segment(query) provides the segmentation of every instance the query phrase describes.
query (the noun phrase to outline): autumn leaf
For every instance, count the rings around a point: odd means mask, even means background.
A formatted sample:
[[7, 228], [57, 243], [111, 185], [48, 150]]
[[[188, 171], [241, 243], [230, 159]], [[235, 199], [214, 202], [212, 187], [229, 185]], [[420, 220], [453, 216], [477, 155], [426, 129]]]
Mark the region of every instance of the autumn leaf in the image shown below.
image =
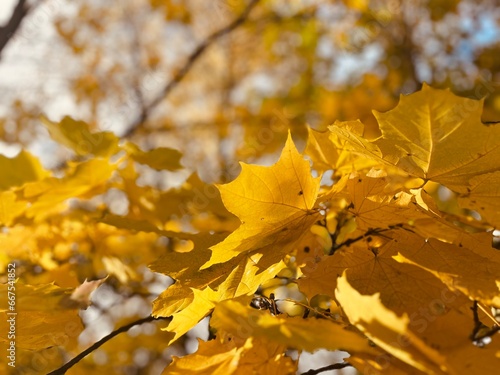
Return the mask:
[[229, 211], [237, 216], [241, 222], [240, 227], [219, 244], [211, 247], [213, 257], [202, 267], [206, 268], [214, 264], [224, 262], [244, 252], [261, 252], [266, 257], [273, 256], [278, 262], [280, 257], [293, 249], [294, 241], [290, 241], [290, 237], [299, 241], [301, 235], [319, 218], [319, 213], [314, 206], [319, 188], [319, 178], [312, 178], [309, 163], [303, 159], [297, 151], [289, 134], [287, 142], [278, 162], [270, 167], [252, 166], [242, 163], [242, 172], [236, 180], [226, 185], [218, 185], [224, 204]]
[[443, 300], [443, 294], [449, 295], [448, 304], [441, 302], [436, 306], [436, 317], [446, 319], [446, 315], [468, 302], [460, 293], [452, 294], [444, 283], [434, 276], [418, 267], [398, 263], [393, 257], [397, 255], [400, 248], [406, 244], [392, 238], [399, 238], [395, 231], [386, 231], [379, 235], [374, 234], [356, 242], [352, 245], [339, 248], [332, 256], [326, 256], [318, 259], [317, 263], [309, 265], [303, 269], [304, 275], [298, 281], [299, 287], [310, 299], [319, 294], [334, 297], [334, 292], [337, 285], [337, 277], [345, 273], [346, 280], [362, 294], [370, 294], [379, 293], [381, 302], [387, 307], [398, 313], [418, 311], [425, 306], [428, 306], [434, 302]]
[[[305, 151], [306, 155], [310, 156], [313, 162], [314, 168], [321, 172], [334, 169], [335, 174], [340, 175], [348, 173], [352, 171], [360, 171], [377, 164], [373, 160], [361, 154], [357, 154], [347, 141], [341, 137], [330, 131], [320, 132], [308, 128], [308, 139]], [[364, 125], [358, 121], [349, 121], [351, 122], [337, 123], [335, 124], [362, 137]]]
[[2, 172], [0, 175], [0, 190], [6, 190], [12, 187], [20, 186], [27, 182], [36, 181], [49, 176], [49, 171], [44, 170], [39, 160], [26, 151], [22, 150], [18, 155], [12, 158], [5, 157], [4, 155], [0, 155], [0, 169]]
[[156, 148], [150, 151], [143, 151], [135, 144], [129, 142], [125, 144], [125, 149], [133, 160], [139, 163], [147, 165], [156, 170], [168, 170], [173, 171], [181, 168], [180, 161], [182, 154], [177, 150], [169, 148], [163, 147]]
[[230, 337], [223, 339], [217, 338], [213, 340], [206, 342], [199, 340], [199, 347], [196, 353], [180, 358], [174, 357], [173, 363], [166, 367], [162, 375], [189, 374], [235, 374], [244, 375], [250, 373], [257, 373], [265, 375], [287, 375], [296, 371], [296, 363], [290, 358], [283, 354], [284, 348], [282, 345], [266, 342], [266, 341], [249, 338], [245, 340], [235, 340]]
[[408, 96], [402, 96], [397, 108], [385, 113], [375, 113], [383, 136], [373, 141], [367, 141], [359, 135], [334, 125], [330, 127], [331, 131], [349, 143], [357, 152], [372, 158], [382, 163], [397, 167], [416, 177], [441, 183], [456, 191], [464, 192], [471, 179], [477, 175], [494, 172], [498, 169], [496, 161], [500, 156], [500, 126], [485, 126], [481, 121], [481, 111], [482, 101], [457, 97], [448, 90], [436, 90], [424, 84], [422, 90]]
[[199, 340], [199, 346], [197, 352], [181, 358], [174, 356], [172, 364], [166, 367], [162, 374], [165, 375], [203, 374], [233, 374], [237, 368], [237, 363], [240, 353], [237, 347], [230, 341], [216, 340], [206, 342]]
[[[68, 304], [74, 289], [70, 288], [61, 288], [53, 284], [37, 285], [25, 285], [16, 283], [16, 339], [16, 345], [21, 349], [38, 350], [54, 346], [74, 347], [77, 343], [78, 336], [83, 329], [82, 323], [78, 313], [78, 306]], [[3, 316], [0, 326], [2, 330], [0, 334], [0, 340], [9, 342], [7, 335], [8, 331], [8, 320], [11, 316], [6, 315], [9, 311], [6, 297], [0, 306], [0, 311]], [[7, 284], [1, 284], [0, 289], [3, 295], [7, 295]]]
[[410, 320], [406, 314], [400, 317], [382, 305], [378, 294], [370, 295], [362, 295], [350, 285], [344, 274], [339, 279], [337, 283], [336, 297], [342, 305], [344, 311], [351, 322], [379, 346], [401, 360], [428, 374], [446, 374], [450, 369], [444, 356], [423, 341], [409, 328]]
[[[352, 175], [347, 184], [348, 191], [351, 201], [349, 210], [353, 215], [359, 229], [364, 230], [371, 228], [389, 228], [398, 225], [407, 225], [411, 226], [416, 225], [421, 220], [427, 220], [436, 216], [437, 208], [432, 207], [432, 212], [419, 198], [422, 191], [415, 191], [414, 194], [399, 189], [394, 191], [390, 186], [387, 178], [374, 178], [359, 174]], [[422, 202], [422, 206], [418, 204], [418, 201]]]
[[[404, 233], [400, 232], [397, 237], [399, 244], [399, 254], [394, 257], [398, 262], [411, 264], [429, 272], [437, 277], [451, 289], [459, 291], [467, 295], [473, 300], [478, 300], [489, 306], [500, 307], [500, 264], [497, 251], [489, 246], [476, 246], [473, 252], [461, 243], [458, 245], [445, 243], [432, 238], [426, 239], [411, 233]], [[478, 268], [471, 268], [469, 264], [474, 264]]]
[[182, 279], [179, 281], [180, 285], [175, 284], [162, 293], [153, 303], [153, 316], [173, 316], [172, 321], [166, 329], [171, 332], [176, 332], [171, 342], [175, 341], [211, 312], [215, 303], [245, 295], [253, 294], [261, 284], [275, 276], [285, 265], [282, 261], [261, 272], [257, 264], [259, 256], [250, 257], [242, 254], [223, 264], [216, 264], [209, 268], [200, 271], [196, 280], [189, 280], [184, 284]]
[[91, 154], [102, 157], [110, 156], [118, 151], [118, 138], [111, 132], [91, 132], [87, 123], [75, 120], [69, 116], [65, 116], [59, 123], [53, 122], [42, 116], [42, 121], [53, 139], [61, 144], [66, 146], [79, 155], [86, 155]]
[[88, 161], [74, 165], [74, 169], [66, 176], [62, 178], [51, 177], [37, 182], [28, 183], [23, 190], [23, 199], [34, 201], [26, 212], [28, 217], [41, 216], [47, 215], [51, 210], [56, 209], [58, 205], [70, 198], [79, 197], [85, 198], [89, 195], [93, 195], [102, 190], [105, 184], [109, 179], [116, 166], [103, 159], [92, 159]]
[[376, 354], [377, 350], [369, 345], [366, 339], [353, 332], [348, 330], [341, 324], [325, 319], [303, 319], [299, 317], [273, 316], [267, 311], [253, 309], [237, 300], [229, 300], [217, 304], [211, 320], [211, 326], [234, 337], [242, 339], [249, 337], [257, 337], [292, 348], [303, 350], [312, 351], [322, 348], [332, 350], [340, 349], [371, 354]]
[[27, 205], [26, 202], [21, 201], [17, 200], [17, 197], [15, 193], [11, 191], [0, 192], [0, 225], [5, 225], [10, 226], [15, 218], [21, 214], [25, 209]]
[[467, 192], [459, 195], [458, 200], [460, 206], [475, 210], [488, 222], [497, 228], [500, 228], [500, 171], [479, 175], [470, 179], [470, 187], [467, 187]]

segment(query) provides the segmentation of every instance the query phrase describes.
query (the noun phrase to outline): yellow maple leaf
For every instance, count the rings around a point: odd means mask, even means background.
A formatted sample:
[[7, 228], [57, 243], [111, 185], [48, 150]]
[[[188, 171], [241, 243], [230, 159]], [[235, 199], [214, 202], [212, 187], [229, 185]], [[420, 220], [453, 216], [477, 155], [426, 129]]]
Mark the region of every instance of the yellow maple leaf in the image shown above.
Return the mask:
[[[359, 171], [377, 164], [376, 162], [362, 154], [355, 151], [345, 139], [330, 131], [322, 132], [315, 131], [308, 127], [308, 139], [305, 151], [305, 154], [311, 157], [314, 166], [318, 171], [322, 172], [333, 169], [335, 174], [340, 175], [350, 172], [354, 170]], [[336, 125], [361, 136], [362, 136], [364, 127], [362, 123], [358, 121], [350, 121], [342, 123], [336, 123]]]
[[[217, 264], [210, 268], [199, 271], [197, 280], [184, 286], [181, 279], [179, 287], [175, 284], [162, 293], [153, 303], [153, 316], [170, 316], [174, 317], [166, 330], [176, 333], [171, 342], [175, 341], [211, 312], [216, 302], [234, 298], [245, 295], [253, 294], [261, 284], [272, 278], [285, 267], [284, 263], [280, 262], [260, 272], [257, 263], [259, 256], [249, 257], [242, 253], [240, 256], [221, 265]], [[198, 288], [192, 287], [193, 284]]]
[[119, 138], [111, 132], [97, 132], [91, 133], [88, 124], [82, 121], [77, 121], [66, 115], [59, 123], [53, 122], [42, 116], [42, 121], [48, 130], [53, 139], [63, 145], [71, 149], [78, 155], [85, 155], [92, 154], [103, 157], [110, 156], [118, 151], [118, 144]]
[[149, 151], [143, 151], [135, 144], [128, 142], [125, 145], [125, 149], [133, 160], [139, 163], [147, 165], [152, 168], [158, 170], [176, 170], [181, 168], [180, 161], [182, 154], [177, 150], [171, 148], [159, 147]]
[[363, 294], [371, 294], [379, 292], [381, 301], [385, 306], [398, 313], [406, 312], [410, 313], [418, 311], [436, 301], [441, 301], [443, 293], [450, 294], [449, 303], [440, 303], [436, 308], [435, 319], [446, 319], [448, 314], [453, 310], [467, 303], [467, 299], [459, 293], [455, 294], [448, 292], [448, 287], [436, 277], [422, 269], [411, 265], [398, 263], [393, 257], [397, 255], [400, 248], [405, 245], [400, 241], [391, 240], [391, 237], [397, 237], [396, 231], [389, 231], [381, 234], [381, 236], [372, 235], [349, 246], [345, 246], [335, 251], [333, 255], [324, 257], [316, 263], [303, 269], [304, 276], [298, 280], [299, 288], [310, 298], [319, 294], [334, 297], [334, 292], [337, 285], [337, 277], [345, 273], [346, 277], [350, 284]]
[[237, 363], [241, 352], [231, 341], [224, 341], [217, 339], [206, 342], [199, 339], [199, 345], [198, 350], [194, 353], [180, 358], [174, 356], [171, 364], [164, 369], [162, 375], [216, 374], [225, 375], [229, 375], [234, 373], [237, 367]]
[[[61, 288], [53, 284], [37, 285], [27, 285], [16, 283], [15, 289], [16, 295], [15, 314], [16, 331], [16, 345], [21, 349], [38, 350], [54, 346], [63, 346], [70, 348], [76, 345], [78, 337], [83, 328], [81, 320], [78, 314], [78, 303], [69, 303], [75, 288]], [[0, 306], [0, 312], [2, 316], [0, 323], [0, 340], [9, 342], [7, 335], [9, 328], [8, 318], [12, 318], [6, 297]], [[7, 285], [3, 283], [0, 287], [0, 292], [7, 297]]]
[[447, 90], [436, 90], [424, 84], [422, 90], [408, 96], [402, 96], [397, 107], [385, 113], [374, 112], [383, 135], [373, 141], [368, 141], [357, 134], [333, 124], [329, 129], [347, 142], [358, 152], [385, 164], [398, 167], [412, 176], [441, 183], [459, 192], [464, 192], [471, 178], [480, 174], [490, 173], [498, 170], [498, 161], [500, 157], [500, 126], [485, 126], [481, 121], [481, 113], [482, 101], [458, 97]]
[[111, 176], [112, 172], [116, 169], [117, 164], [111, 164], [108, 160], [95, 158], [81, 163], [74, 164], [74, 170], [64, 177], [59, 179], [54, 177], [47, 178], [40, 181], [28, 183], [24, 186], [23, 193], [23, 198], [33, 202], [26, 212], [27, 217], [43, 217], [47, 215], [52, 211], [57, 209], [58, 205], [70, 198], [91, 196], [100, 191]]
[[6, 190], [15, 186], [20, 186], [27, 182], [36, 181], [48, 176], [50, 173], [44, 170], [39, 160], [26, 151], [22, 150], [17, 156], [10, 158], [0, 155], [0, 169], [2, 172], [0, 175], [0, 190]]
[[199, 349], [194, 353], [181, 358], [174, 357], [172, 364], [166, 367], [162, 375], [208, 374], [206, 375], [219, 374], [224, 375], [233, 374], [244, 375], [252, 373], [267, 375], [287, 375], [296, 372], [296, 364], [291, 358], [284, 355], [284, 351], [286, 348], [281, 345], [266, 341], [249, 338], [243, 341], [239, 340], [235, 340], [230, 337], [224, 338], [218, 338], [206, 342], [199, 340]]
[[242, 253], [250, 251], [260, 252], [268, 256], [272, 255], [276, 262], [285, 254], [293, 249], [294, 239], [300, 240], [301, 235], [320, 217], [319, 210], [314, 208], [319, 188], [320, 178], [312, 178], [309, 163], [300, 156], [289, 134], [288, 139], [278, 162], [270, 167], [254, 166], [241, 163], [242, 171], [239, 177], [231, 183], [223, 185], [218, 185], [224, 204], [229, 211], [237, 216], [241, 222], [240, 227], [230, 235], [221, 243], [211, 247], [212, 255], [210, 260], [202, 267], [206, 268], [214, 264], [224, 262]]
[[425, 220], [435, 216], [432, 212], [438, 212], [437, 208], [432, 207], [432, 211], [428, 212], [428, 206], [423, 207], [417, 203], [417, 198], [421, 196], [421, 190], [417, 191], [413, 194], [404, 191], [400, 189], [394, 190], [390, 188], [389, 181], [385, 178], [374, 178], [359, 174], [352, 175], [347, 184], [348, 191], [351, 201], [349, 208], [349, 212], [353, 214], [359, 229], [366, 230], [370, 228], [385, 228], [397, 225], [413, 225], [417, 224], [419, 220]]
[[27, 203], [22, 201], [18, 201], [16, 194], [12, 191], [5, 191], [0, 193], [0, 225], [5, 225], [10, 226], [15, 218], [19, 215], [26, 209]]
[[474, 246], [474, 250], [469, 249], [468, 243], [458, 245], [446, 243], [432, 238], [426, 239], [409, 232], [398, 232], [397, 237], [399, 254], [393, 258], [402, 263], [408, 263], [421, 268], [436, 276], [452, 290], [460, 291], [472, 299], [500, 308], [500, 265], [498, 251], [489, 246], [479, 245]]
[[260, 338], [268, 341], [275, 342], [290, 348], [312, 351], [323, 348], [330, 350], [335, 350], [339, 349], [370, 354], [376, 354], [378, 350], [372, 347], [365, 338], [351, 331], [345, 329], [344, 325], [325, 319], [303, 319], [299, 317], [273, 316], [267, 311], [254, 309], [238, 300], [228, 300], [217, 304], [211, 319], [211, 326], [236, 338], [243, 339], [250, 337]]
[[336, 296], [349, 320], [379, 346], [399, 359], [428, 374], [442, 374], [451, 373], [445, 357], [422, 340], [410, 330], [410, 318], [405, 314], [399, 317], [392, 311], [386, 308], [380, 301], [379, 294], [369, 295], [362, 295], [348, 283], [347, 279], [344, 275], [338, 279], [337, 285]]
[[470, 181], [470, 187], [467, 188], [467, 192], [459, 195], [458, 202], [460, 206], [475, 210], [480, 214], [483, 219], [497, 228], [500, 228], [500, 171], [496, 171], [496, 172], [484, 174], [474, 177]]

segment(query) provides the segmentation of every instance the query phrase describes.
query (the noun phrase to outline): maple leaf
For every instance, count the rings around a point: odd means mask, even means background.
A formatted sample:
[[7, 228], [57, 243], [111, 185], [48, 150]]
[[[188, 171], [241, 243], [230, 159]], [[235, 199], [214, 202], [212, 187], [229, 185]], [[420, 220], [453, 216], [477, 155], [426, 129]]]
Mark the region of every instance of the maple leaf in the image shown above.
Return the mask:
[[228, 300], [217, 304], [211, 320], [210, 325], [216, 329], [237, 338], [244, 339], [250, 337], [260, 338], [283, 345], [289, 348], [312, 351], [322, 348], [332, 350], [342, 349], [354, 352], [361, 352], [369, 354], [377, 354], [377, 349], [370, 346], [367, 340], [355, 333], [346, 329], [342, 324], [325, 319], [303, 319], [299, 317], [273, 316], [267, 311], [253, 309], [247, 305], [243, 304], [241, 300]]
[[288, 139], [278, 162], [271, 167], [253, 166], [241, 163], [242, 171], [239, 177], [231, 183], [217, 186], [221, 193], [222, 199], [226, 208], [240, 219], [241, 223], [240, 227], [230, 235], [221, 243], [211, 247], [213, 257], [202, 267], [206, 268], [214, 264], [224, 262], [242, 253], [251, 251], [263, 253], [265, 258], [272, 257], [277, 261], [285, 254], [292, 251], [295, 242], [301, 237], [320, 216], [318, 210], [314, 208], [319, 188], [320, 178], [312, 178], [309, 163], [300, 156], [289, 134]]
[[33, 202], [26, 212], [28, 217], [44, 217], [57, 207], [60, 204], [70, 198], [79, 197], [83, 198], [97, 194], [104, 186], [117, 166], [104, 159], [92, 159], [85, 162], [74, 164], [74, 169], [66, 176], [62, 178], [51, 177], [35, 182], [27, 183], [22, 190], [23, 194], [22, 197]]
[[197, 270], [195, 265], [187, 275], [193, 272], [198, 273], [197, 278], [192, 281], [188, 276], [184, 285], [182, 275], [180, 281], [167, 289], [153, 302], [153, 316], [172, 316], [173, 318], [166, 330], [176, 333], [171, 342], [175, 341], [211, 312], [216, 302], [234, 298], [244, 295], [253, 294], [262, 283], [271, 279], [286, 266], [282, 261], [261, 271], [257, 265], [259, 256], [249, 257], [245, 254], [241, 255], [223, 264], [217, 264], [207, 269]]
[[481, 217], [497, 228], [500, 228], [500, 171], [479, 175], [471, 178], [469, 187], [467, 187], [467, 192], [463, 193], [458, 196], [458, 202], [460, 206], [475, 210], [481, 215]]
[[[378, 292], [382, 303], [387, 307], [398, 313], [419, 311], [423, 306], [428, 306], [433, 301], [440, 301], [444, 290], [448, 290], [447, 286], [436, 277], [413, 265], [401, 264], [394, 259], [402, 246], [407, 246], [400, 240], [392, 240], [393, 237], [400, 238], [396, 231], [386, 231], [379, 236], [375, 235], [368, 236], [365, 240], [357, 242], [348, 247], [343, 247], [335, 251], [334, 255], [323, 257], [315, 264], [303, 269], [304, 276], [298, 279], [299, 288], [310, 298], [320, 294], [333, 297], [337, 282], [336, 278], [345, 272], [346, 277], [350, 284], [363, 294], [372, 294]], [[467, 300], [460, 292], [453, 296], [453, 301], [446, 305], [442, 303], [437, 308], [440, 316], [444, 317], [453, 310], [465, 304]]]
[[11, 191], [0, 192], [0, 225], [5, 225], [10, 226], [16, 217], [20, 215], [25, 210], [26, 206], [26, 202], [18, 200], [15, 192]]
[[388, 179], [384, 177], [380, 178], [374, 178], [359, 174], [351, 176], [347, 183], [347, 187], [351, 202], [349, 206], [349, 212], [354, 215], [358, 228], [365, 231], [371, 228], [389, 228], [398, 225], [418, 226], [419, 221], [424, 221], [436, 217], [437, 207], [427, 205], [422, 198], [422, 190], [416, 190], [412, 193], [405, 192], [401, 189], [393, 190], [389, 184]]
[[[74, 347], [77, 343], [78, 336], [83, 329], [82, 323], [78, 313], [78, 306], [68, 303], [74, 290], [73, 288], [61, 288], [53, 284], [35, 285], [16, 284], [16, 346], [23, 349], [37, 350], [60, 345], [69, 348]], [[10, 317], [4, 315], [0, 323], [0, 340], [8, 342], [7, 333], [9, 332], [7, 319]], [[3, 299], [0, 309], [0, 313], [5, 314], [9, 311], [7, 304], [7, 299]], [[0, 284], [0, 290], [3, 295], [7, 295], [7, 284]]]
[[82, 121], [77, 121], [66, 115], [59, 123], [53, 122], [42, 116], [42, 121], [48, 130], [52, 138], [56, 141], [68, 147], [79, 155], [84, 155], [93, 154], [97, 156], [106, 157], [112, 155], [118, 151], [118, 144], [119, 138], [111, 132], [97, 132], [91, 133], [88, 124]]
[[86, 309], [91, 303], [90, 299], [91, 295], [100, 285], [106, 281], [107, 277], [101, 279], [90, 281], [85, 280], [81, 285], [74, 289], [69, 298], [61, 301], [61, 302], [65, 307], [72, 308]]
[[133, 160], [139, 163], [147, 165], [156, 170], [176, 170], [181, 168], [180, 161], [182, 154], [177, 150], [169, 148], [163, 147], [156, 148], [150, 151], [143, 151], [135, 144], [128, 142], [125, 145], [125, 149]]
[[48, 171], [44, 170], [39, 160], [23, 149], [18, 155], [13, 158], [10, 158], [0, 155], [0, 169], [2, 172], [0, 175], [0, 190], [6, 190], [12, 187], [20, 186], [27, 182], [37, 181], [50, 175]]
[[357, 134], [333, 124], [329, 129], [350, 144], [353, 149], [384, 164], [395, 166], [416, 177], [441, 183], [456, 191], [464, 192], [471, 179], [477, 175], [494, 172], [499, 169], [497, 161], [500, 157], [500, 126], [485, 126], [481, 121], [481, 101], [457, 97], [447, 90], [436, 90], [424, 84], [422, 90], [407, 96], [402, 96], [397, 107], [385, 113], [374, 112], [383, 136], [369, 142]]
[[337, 285], [336, 296], [349, 320], [379, 346], [401, 360], [428, 374], [446, 374], [449, 368], [445, 357], [418, 337], [415, 333], [410, 330], [410, 318], [405, 314], [400, 317], [382, 305], [378, 294], [370, 295], [362, 295], [349, 284], [344, 274], [338, 280]]
[[275, 375], [286, 375], [296, 372], [296, 364], [290, 357], [286, 357], [283, 352], [285, 348], [281, 345], [251, 338], [246, 339], [245, 341], [237, 340], [231, 338], [221, 339], [217, 338], [207, 342], [199, 340], [199, 348], [195, 353], [181, 358], [174, 357], [172, 364], [166, 367], [161, 375], [206, 374], [237, 374], [242, 375], [253, 373]]
[[[358, 171], [376, 165], [376, 162], [362, 154], [356, 152], [345, 139], [330, 131], [324, 132], [319, 132], [312, 129], [308, 128], [308, 140], [304, 153], [312, 158], [314, 168], [321, 172], [334, 169], [335, 174], [340, 175], [354, 171]], [[351, 121], [342, 123], [336, 123], [336, 125], [341, 127], [360, 136], [363, 134], [364, 125], [358, 121]]]
[[[421, 268], [431, 273], [441, 280], [452, 290], [456, 290], [468, 295], [471, 299], [480, 301], [487, 305], [500, 307], [500, 269], [499, 254], [489, 246], [475, 245], [473, 251], [468, 248], [467, 243], [458, 245], [445, 243], [432, 238], [426, 239], [411, 233], [405, 233], [399, 232], [397, 236], [399, 245], [398, 249], [399, 253], [395, 259], [403, 263], [408, 263]], [[470, 264], [475, 264], [474, 268], [470, 268]]]

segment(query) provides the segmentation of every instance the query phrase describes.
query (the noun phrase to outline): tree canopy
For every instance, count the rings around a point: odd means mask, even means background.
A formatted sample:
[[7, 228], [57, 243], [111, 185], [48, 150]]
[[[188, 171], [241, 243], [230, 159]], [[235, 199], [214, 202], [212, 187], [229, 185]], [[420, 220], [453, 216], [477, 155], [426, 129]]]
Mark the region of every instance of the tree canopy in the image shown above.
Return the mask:
[[[12, 374], [319, 374], [331, 370], [353, 374], [494, 374], [500, 366], [500, 197], [500, 72], [500, 10], [494, 1], [263, 0], [179, 1], [72, 2], [64, 0], [15, 1], [0, 31], [0, 74], [3, 84], [0, 117], [0, 345], [0, 365]], [[329, 350], [327, 365], [304, 355]]]

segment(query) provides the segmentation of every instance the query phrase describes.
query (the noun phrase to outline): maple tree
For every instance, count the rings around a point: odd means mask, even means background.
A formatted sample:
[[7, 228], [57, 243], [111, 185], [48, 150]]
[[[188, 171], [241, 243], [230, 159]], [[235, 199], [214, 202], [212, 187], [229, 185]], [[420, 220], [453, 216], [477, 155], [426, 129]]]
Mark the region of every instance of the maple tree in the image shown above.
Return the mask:
[[[86, 111], [83, 115], [52, 116], [27, 99], [12, 98], [15, 111], [2, 120], [2, 138], [23, 145], [15, 156], [0, 156], [0, 316], [1, 353], [14, 352], [14, 360], [2, 354], [0, 364], [14, 374], [146, 373], [151, 374], [296, 374], [302, 352], [340, 351], [337, 362], [305, 372], [310, 375], [347, 367], [364, 374], [495, 374], [500, 364], [500, 259], [498, 233], [500, 222], [500, 134], [497, 93], [478, 70], [457, 79], [460, 68], [441, 65], [439, 59], [429, 59], [433, 77], [420, 88], [415, 57], [430, 53], [413, 41], [421, 22], [410, 17], [414, 9], [403, 2], [353, 1], [284, 5], [271, 1], [232, 2], [220, 15], [222, 24], [196, 28], [208, 5], [152, 0], [126, 3], [123, 16], [94, 2], [75, 8], [87, 34], [61, 15], [54, 19], [54, 28], [69, 57], [82, 57], [83, 75], [71, 80], [71, 94]], [[138, 33], [131, 47], [143, 46], [132, 67], [108, 54], [106, 42], [95, 43], [95, 35], [109, 36], [113, 27], [151, 28], [146, 16], [155, 16], [162, 25], [188, 27], [201, 34], [191, 51], [173, 65], [154, 42]], [[338, 89], [330, 88], [324, 66], [337, 61], [320, 47], [331, 34], [347, 54], [358, 56], [373, 42], [386, 46], [385, 74], [364, 73]], [[468, 1], [438, 2], [422, 8], [436, 28], [466, 9]], [[243, 93], [237, 84], [259, 74], [261, 67], [271, 67], [280, 91]], [[41, 129], [54, 145], [51, 168], [25, 141]], [[138, 106], [135, 113], [116, 111], [123, 127], [104, 126], [106, 106], [117, 101]], [[478, 49], [477, 64], [495, 74], [494, 45]], [[13, 34], [30, 11], [21, 0], [6, 28]], [[169, 71], [159, 90], [148, 90], [144, 82], [163, 70]], [[330, 25], [328, 9], [357, 17]], [[199, 111], [190, 106], [201, 94], [205, 103]], [[205, 326], [204, 339], [193, 337], [193, 329]], [[126, 50], [130, 41], [110, 40]], [[282, 150], [275, 164], [269, 165], [274, 152]], [[0, 53], [10, 40], [0, 38]], [[405, 48], [395, 46], [401, 34]], [[487, 1], [478, 12], [489, 10]]]

